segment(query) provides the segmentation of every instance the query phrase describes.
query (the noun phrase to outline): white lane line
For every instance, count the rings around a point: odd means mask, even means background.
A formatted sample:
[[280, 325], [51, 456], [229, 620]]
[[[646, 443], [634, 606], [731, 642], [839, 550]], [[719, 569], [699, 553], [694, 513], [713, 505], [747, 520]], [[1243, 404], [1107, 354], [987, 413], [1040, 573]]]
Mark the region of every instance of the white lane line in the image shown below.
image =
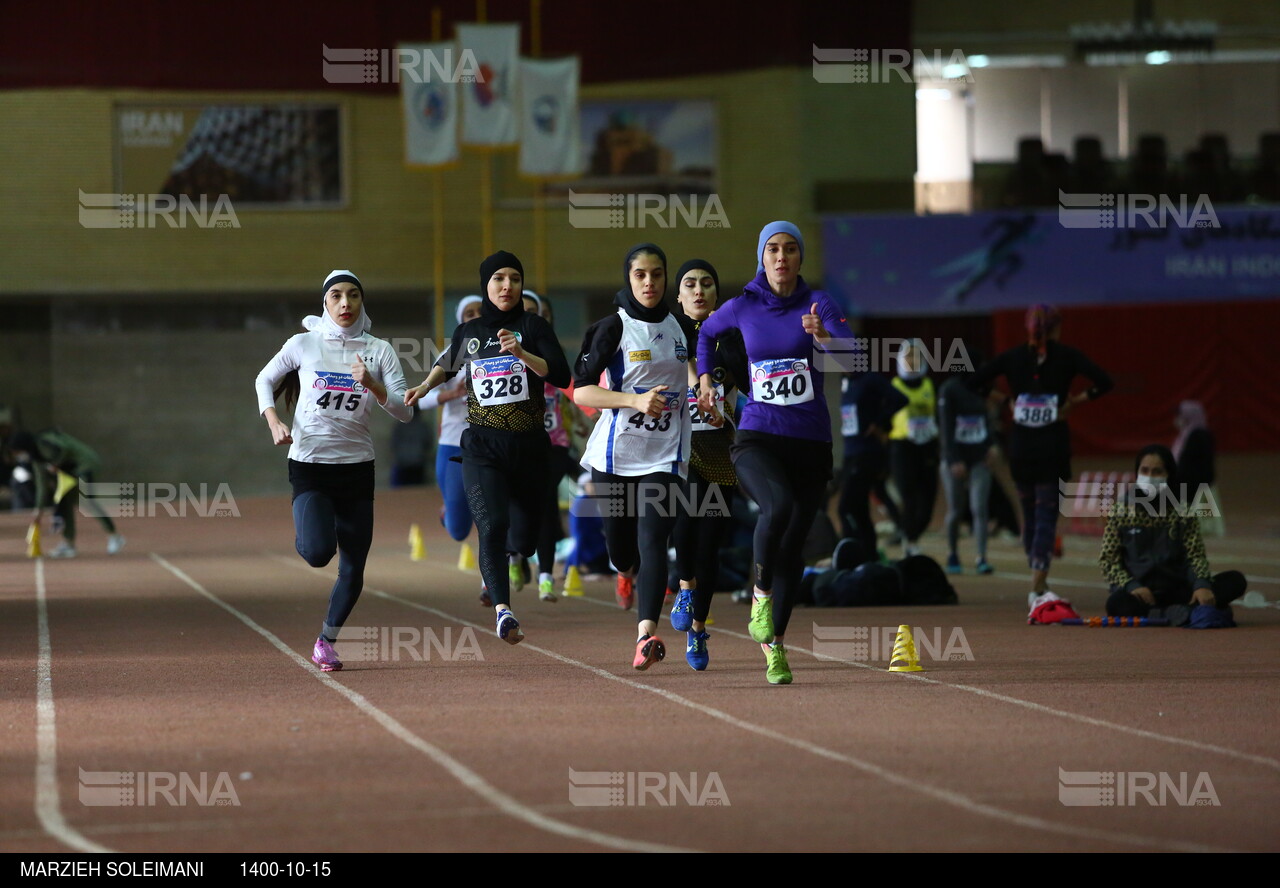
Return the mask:
[[[1021, 814], [981, 802], [960, 793], [926, 784], [866, 761], [742, 720], [722, 711], [666, 690], [637, 682], [538, 646], [526, 640], [519, 645], [519, 650], [528, 650], [635, 689], [651, 693], [742, 730], [788, 745], [825, 759], [847, 765], [904, 789], [910, 790], [969, 812], [1034, 830], [1098, 841], [1182, 851], [1225, 851], [1230, 850], [1193, 842], [1184, 842], [1091, 829], [1056, 823], [1036, 816]], [[364, 592], [483, 631], [489, 631], [488, 627], [417, 602], [366, 586]]]
[[278, 637], [233, 606], [223, 601], [184, 572], [156, 553], [150, 553], [152, 559], [203, 596], [241, 621], [331, 690], [340, 694], [391, 734], [434, 761], [467, 788], [506, 814], [541, 830], [568, 838], [618, 850], [666, 853], [688, 851], [682, 848], [633, 840], [571, 825], [546, 816], [499, 790], [446, 752], [415, 734], [390, 715], [373, 704], [365, 697], [338, 682], [329, 675], [320, 671], [307, 659], [298, 654]]
[[61, 811], [57, 772], [56, 714], [52, 682], [52, 656], [43, 558], [36, 558], [35, 579], [38, 625], [37, 698], [37, 750], [35, 780], [35, 810], [38, 820], [49, 835], [69, 846], [83, 852], [100, 853], [111, 853], [112, 849], [89, 840], [66, 822]]
[[[918, 673], [892, 673], [902, 677], [925, 683], [962, 691], [1096, 727], [1104, 728], [1145, 738], [1223, 755], [1280, 771], [1280, 760], [1243, 752], [1225, 747], [1153, 732], [1050, 707], [977, 687], [933, 679]], [[840, 663], [877, 672], [885, 671], [878, 667], [862, 662], [834, 657], [787, 643], [786, 649], [807, 654], [821, 660]], [[748, 635], [716, 627], [717, 632], [756, 643]], [[584, 596], [581, 600], [605, 607], [613, 607], [609, 603]]]

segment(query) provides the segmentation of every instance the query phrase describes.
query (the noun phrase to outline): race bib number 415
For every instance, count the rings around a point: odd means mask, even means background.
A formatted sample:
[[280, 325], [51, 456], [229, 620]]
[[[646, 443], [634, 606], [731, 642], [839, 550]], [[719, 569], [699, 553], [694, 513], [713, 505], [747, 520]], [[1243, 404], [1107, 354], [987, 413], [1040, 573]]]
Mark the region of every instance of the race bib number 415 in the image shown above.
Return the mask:
[[1014, 421], [1019, 425], [1035, 428], [1049, 425], [1056, 421], [1058, 408], [1056, 394], [1046, 394], [1034, 395], [1025, 393], [1017, 396], [1014, 406]]
[[759, 361], [751, 363], [751, 381], [752, 399], [761, 403], [783, 406], [804, 403], [812, 400], [814, 396], [808, 360], [801, 358], [790, 358]]
[[353, 419], [359, 419], [367, 409], [369, 399], [371, 395], [363, 385], [355, 381], [351, 373], [336, 371], [316, 371], [309, 392], [309, 399], [314, 411], [327, 415]]
[[473, 360], [471, 370], [471, 380], [474, 393], [480, 405], [487, 406], [513, 403], [528, 399], [529, 392], [525, 377], [525, 365], [512, 355], [503, 355], [496, 357]]

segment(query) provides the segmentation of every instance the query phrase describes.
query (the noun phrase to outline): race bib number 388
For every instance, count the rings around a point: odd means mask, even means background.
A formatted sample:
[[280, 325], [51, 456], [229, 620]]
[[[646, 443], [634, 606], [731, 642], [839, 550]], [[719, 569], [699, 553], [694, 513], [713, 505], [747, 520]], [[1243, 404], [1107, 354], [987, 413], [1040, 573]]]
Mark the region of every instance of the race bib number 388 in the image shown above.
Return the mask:
[[503, 355], [497, 357], [472, 360], [471, 373], [471, 381], [474, 393], [480, 405], [487, 406], [513, 403], [525, 400], [530, 396], [525, 377], [525, 365], [512, 355]]
[[812, 400], [814, 396], [808, 360], [801, 358], [788, 358], [752, 362], [751, 367], [751, 383], [752, 399], [761, 403], [783, 406], [804, 403]]
[[1017, 396], [1013, 411], [1015, 424], [1035, 428], [1049, 425], [1057, 420], [1057, 397], [1053, 394], [1042, 394], [1036, 395], [1024, 393]]

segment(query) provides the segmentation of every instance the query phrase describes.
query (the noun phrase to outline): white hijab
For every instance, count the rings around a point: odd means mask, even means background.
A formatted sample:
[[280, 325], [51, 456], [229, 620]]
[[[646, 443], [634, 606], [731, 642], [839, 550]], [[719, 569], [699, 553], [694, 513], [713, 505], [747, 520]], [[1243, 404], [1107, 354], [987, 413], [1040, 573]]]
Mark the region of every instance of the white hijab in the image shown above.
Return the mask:
[[342, 327], [334, 321], [327, 310], [326, 295], [333, 284], [345, 280], [354, 283], [360, 290], [363, 297], [364, 289], [358, 278], [349, 270], [335, 269], [326, 276], [322, 289], [322, 311], [320, 315], [309, 315], [303, 319], [302, 324], [308, 331], [319, 332], [324, 339], [356, 340], [371, 328], [371, 322], [362, 300], [360, 315], [355, 324], [347, 328]]

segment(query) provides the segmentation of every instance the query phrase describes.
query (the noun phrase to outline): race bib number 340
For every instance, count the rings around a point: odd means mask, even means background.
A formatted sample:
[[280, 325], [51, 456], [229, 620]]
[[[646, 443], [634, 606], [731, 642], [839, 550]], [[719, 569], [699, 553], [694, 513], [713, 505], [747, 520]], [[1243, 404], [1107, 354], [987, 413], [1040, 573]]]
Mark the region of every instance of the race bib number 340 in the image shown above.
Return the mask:
[[752, 399], [760, 403], [783, 406], [804, 403], [814, 399], [813, 387], [808, 360], [801, 358], [790, 358], [759, 361], [751, 363], [751, 383]]
[[473, 360], [471, 370], [471, 379], [473, 391], [480, 405], [487, 406], [513, 403], [525, 400], [530, 396], [525, 377], [525, 365], [512, 355], [505, 355], [496, 357]]
[[1015, 424], [1035, 428], [1049, 425], [1056, 421], [1058, 408], [1056, 395], [1050, 394], [1034, 395], [1025, 393], [1017, 396], [1013, 411]]

